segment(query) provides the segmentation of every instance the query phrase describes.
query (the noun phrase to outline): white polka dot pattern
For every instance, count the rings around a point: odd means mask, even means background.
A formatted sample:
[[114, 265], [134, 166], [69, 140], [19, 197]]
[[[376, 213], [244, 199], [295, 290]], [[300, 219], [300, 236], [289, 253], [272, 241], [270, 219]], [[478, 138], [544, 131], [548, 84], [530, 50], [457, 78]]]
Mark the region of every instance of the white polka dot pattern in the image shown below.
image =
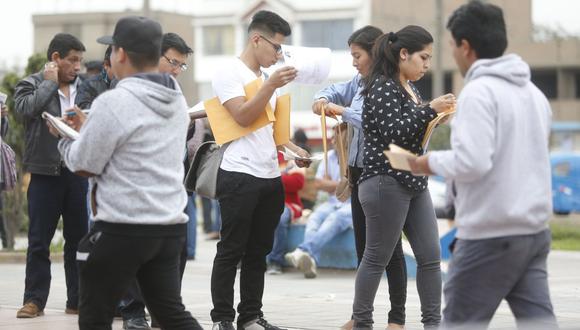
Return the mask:
[[376, 79], [371, 87], [363, 105], [362, 124], [364, 135], [364, 169], [361, 180], [380, 174], [387, 174], [393, 177], [402, 185], [412, 190], [419, 191], [424, 190], [427, 186], [427, 178], [423, 176], [419, 177], [413, 176], [410, 172], [393, 169], [383, 153], [389, 144], [393, 143], [416, 154], [422, 154], [421, 142], [429, 121], [436, 117], [436, 112], [427, 105], [422, 104], [419, 92], [412, 83], [408, 83], [419, 100], [419, 104], [415, 103], [399, 84], [393, 80], [382, 77]]

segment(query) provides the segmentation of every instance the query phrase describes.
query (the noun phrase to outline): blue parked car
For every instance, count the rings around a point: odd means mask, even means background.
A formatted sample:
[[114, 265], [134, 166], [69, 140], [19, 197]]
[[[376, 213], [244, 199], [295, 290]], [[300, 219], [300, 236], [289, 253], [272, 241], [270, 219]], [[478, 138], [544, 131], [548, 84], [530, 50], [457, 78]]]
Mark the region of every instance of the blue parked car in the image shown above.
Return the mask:
[[552, 180], [553, 208], [555, 214], [567, 214], [580, 211], [580, 154], [567, 153], [551, 154]]

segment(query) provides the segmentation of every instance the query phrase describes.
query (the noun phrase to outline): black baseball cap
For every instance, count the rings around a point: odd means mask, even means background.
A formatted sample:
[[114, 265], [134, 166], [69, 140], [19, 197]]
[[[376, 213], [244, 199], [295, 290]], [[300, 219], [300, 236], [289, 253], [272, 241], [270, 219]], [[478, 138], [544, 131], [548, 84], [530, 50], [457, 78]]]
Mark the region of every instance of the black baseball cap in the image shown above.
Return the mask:
[[128, 51], [144, 54], [161, 54], [162, 35], [163, 36], [161, 25], [157, 22], [146, 17], [136, 16], [128, 16], [122, 18], [117, 22], [112, 36], [104, 36], [97, 39], [98, 43], [120, 47]]

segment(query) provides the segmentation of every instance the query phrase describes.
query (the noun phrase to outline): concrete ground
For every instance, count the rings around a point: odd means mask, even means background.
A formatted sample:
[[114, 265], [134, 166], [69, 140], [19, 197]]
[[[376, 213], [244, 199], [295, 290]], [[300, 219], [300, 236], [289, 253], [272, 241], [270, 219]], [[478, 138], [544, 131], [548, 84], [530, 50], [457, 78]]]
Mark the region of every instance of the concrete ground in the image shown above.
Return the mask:
[[[274, 324], [294, 329], [337, 329], [350, 318], [353, 297], [355, 271], [326, 270], [321, 270], [318, 278], [311, 280], [304, 279], [301, 273], [288, 270], [286, 274], [276, 276], [266, 275], [266, 285], [263, 310], [267, 319]], [[62, 330], [77, 329], [76, 317], [64, 314], [66, 296], [62, 261], [54, 262], [52, 269], [52, 285], [45, 316], [33, 319], [16, 319], [15, 314], [21, 304], [24, 282], [25, 264], [15, 263], [16, 259], [5, 259], [0, 265], [0, 329], [19, 330], [23, 329], [48, 330]], [[552, 299], [560, 325], [564, 329], [580, 329], [580, 252], [572, 252], [553, 251], [549, 258], [549, 275]], [[207, 329], [211, 329], [210, 311], [212, 307], [209, 287], [212, 261], [215, 253], [215, 241], [205, 241], [201, 234], [198, 240], [196, 260], [188, 262], [183, 283], [183, 297], [186, 307], [200, 322]], [[407, 329], [422, 329], [420, 321], [420, 306], [414, 279], [410, 279], [408, 286], [407, 315]], [[375, 303], [375, 329], [384, 329], [387, 322], [386, 315], [388, 297], [386, 279], [381, 284]], [[491, 329], [515, 329], [515, 322], [507, 306], [504, 302], [497, 312], [491, 325]], [[122, 329], [122, 321], [116, 319], [112, 329]]]

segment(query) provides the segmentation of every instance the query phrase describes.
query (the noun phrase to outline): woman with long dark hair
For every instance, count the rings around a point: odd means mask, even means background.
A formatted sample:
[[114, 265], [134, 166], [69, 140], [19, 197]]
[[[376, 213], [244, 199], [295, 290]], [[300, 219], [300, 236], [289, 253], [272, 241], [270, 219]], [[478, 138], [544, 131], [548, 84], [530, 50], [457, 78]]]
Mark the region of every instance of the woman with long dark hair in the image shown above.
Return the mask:
[[414, 177], [410, 172], [393, 169], [383, 153], [391, 142], [418, 155], [422, 153], [421, 142], [427, 125], [439, 112], [449, 109], [456, 101], [451, 93], [440, 97], [424, 105], [418, 90], [411, 83], [423, 77], [430, 65], [433, 39], [429, 32], [418, 26], [408, 26], [397, 32], [386, 34], [378, 38], [373, 49], [373, 67], [365, 81], [362, 93], [364, 97], [362, 123], [364, 139], [363, 172], [359, 181], [359, 197], [366, 219], [366, 244], [363, 258], [357, 273], [353, 309], [354, 329], [372, 329], [374, 300], [383, 273], [403, 231], [413, 248], [417, 263], [417, 287], [421, 303], [422, 319], [425, 328], [437, 327], [440, 323], [441, 295], [440, 251], [435, 214], [427, 187], [427, 177]]
[[[353, 129], [352, 140], [349, 147], [348, 165], [349, 169], [349, 179], [351, 187], [351, 196], [352, 218], [358, 262], [359, 265], [362, 260], [366, 240], [365, 217], [358, 196], [358, 181], [362, 172], [363, 164], [363, 149], [362, 114], [363, 98], [361, 94], [363, 87], [363, 81], [371, 71], [373, 61], [372, 56], [372, 49], [377, 38], [384, 34], [379, 28], [372, 26], [366, 26], [357, 30], [349, 37], [348, 42], [353, 60], [353, 65], [359, 73], [348, 81], [333, 84], [316, 93], [312, 108], [314, 113], [319, 114], [325, 110], [327, 115], [339, 115]], [[405, 323], [405, 309], [407, 282], [406, 266], [400, 238], [393, 253], [392, 257], [385, 268], [387, 275], [391, 308], [388, 314], [388, 329], [394, 329], [403, 328]], [[343, 326], [342, 330], [350, 330], [352, 326], [352, 320]]]

